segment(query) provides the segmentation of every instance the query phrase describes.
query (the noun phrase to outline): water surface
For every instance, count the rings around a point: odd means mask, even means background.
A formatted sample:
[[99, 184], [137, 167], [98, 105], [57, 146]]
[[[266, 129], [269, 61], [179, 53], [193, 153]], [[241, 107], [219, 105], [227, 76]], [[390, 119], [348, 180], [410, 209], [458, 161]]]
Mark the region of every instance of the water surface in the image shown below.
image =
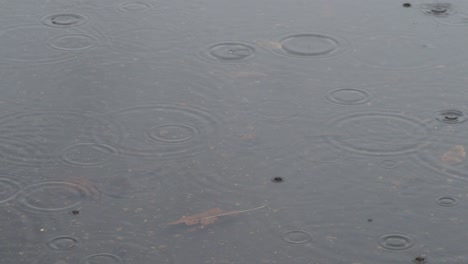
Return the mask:
[[0, 11], [0, 164], [0, 263], [109, 264], [138, 263], [300, 263], [466, 263], [466, 214], [468, 177], [466, 150], [468, 146], [466, 92], [468, 4], [460, 0], [399, 2], [337, 1], [171, 1], [49, 0], [40, 2], [24, 0], [4, 4]]

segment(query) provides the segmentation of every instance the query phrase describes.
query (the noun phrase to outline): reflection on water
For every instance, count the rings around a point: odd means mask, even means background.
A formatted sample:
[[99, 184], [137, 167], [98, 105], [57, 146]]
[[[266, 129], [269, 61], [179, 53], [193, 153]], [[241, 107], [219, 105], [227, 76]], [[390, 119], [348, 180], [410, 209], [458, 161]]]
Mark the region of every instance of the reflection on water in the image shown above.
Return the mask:
[[293, 3], [261, 0], [251, 1], [125, 1], [57, 0], [41, 1], [23, 0], [4, 4], [1, 9], [0, 46], [0, 262], [27, 264], [162, 263], [466, 263], [466, 216], [468, 168], [467, 162], [466, 43], [468, 39], [463, 26], [468, 25], [468, 5], [465, 0], [370, 3], [340, 0]]

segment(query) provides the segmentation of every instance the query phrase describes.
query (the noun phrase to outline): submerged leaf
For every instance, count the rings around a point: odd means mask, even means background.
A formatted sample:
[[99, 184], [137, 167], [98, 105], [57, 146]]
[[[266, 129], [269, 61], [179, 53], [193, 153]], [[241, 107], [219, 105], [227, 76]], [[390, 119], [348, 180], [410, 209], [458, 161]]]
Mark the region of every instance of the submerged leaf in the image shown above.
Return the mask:
[[183, 216], [179, 219], [175, 221], [168, 223], [168, 225], [176, 225], [180, 224], [191, 225], [195, 225], [199, 224], [203, 226], [209, 225], [214, 223], [222, 216], [231, 215], [235, 215], [241, 213], [255, 210], [260, 209], [266, 206], [262, 206], [260, 207], [254, 208], [246, 210], [238, 211], [225, 211], [219, 208], [212, 208], [204, 212], [188, 216]]
[[465, 159], [466, 155], [465, 148], [461, 145], [456, 145], [451, 149], [446, 152], [442, 155], [441, 160], [444, 164], [449, 165], [455, 165], [460, 163]]

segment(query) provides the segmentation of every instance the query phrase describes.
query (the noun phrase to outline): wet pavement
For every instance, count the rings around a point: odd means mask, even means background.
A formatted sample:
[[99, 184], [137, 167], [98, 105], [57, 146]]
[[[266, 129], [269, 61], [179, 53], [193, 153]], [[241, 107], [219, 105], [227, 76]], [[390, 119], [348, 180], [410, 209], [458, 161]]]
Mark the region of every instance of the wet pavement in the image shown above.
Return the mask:
[[4, 4], [0, 11], [0, 176], [0, 263], [52, 264], [247, 263], [330, 264], [343, 263], [466, 263], [468, 188], [467, 85], [468, 2], [459, 0], [402, 2], [336, 1], [198, 1], [22, 0]]

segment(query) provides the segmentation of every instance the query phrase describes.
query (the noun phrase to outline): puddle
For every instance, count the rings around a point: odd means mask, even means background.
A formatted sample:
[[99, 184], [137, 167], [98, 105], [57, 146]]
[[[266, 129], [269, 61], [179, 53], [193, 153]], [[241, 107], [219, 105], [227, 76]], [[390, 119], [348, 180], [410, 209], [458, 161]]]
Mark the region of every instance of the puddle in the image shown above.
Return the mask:
[[468, 5], [466, 1], [371, 2], [359, 1], [311, 1], [292, 4], [278, 1], [174, 1], [50, 0], [41, 2], [28, 0], [5, 2], [0, 11], [0, 223], [0, 258], [4, 263], [107, 264], [192, 263], [342, 263], [467, 263], [466, 241], [466, 191], [468, 175], [467, 151], [466, 60]]

